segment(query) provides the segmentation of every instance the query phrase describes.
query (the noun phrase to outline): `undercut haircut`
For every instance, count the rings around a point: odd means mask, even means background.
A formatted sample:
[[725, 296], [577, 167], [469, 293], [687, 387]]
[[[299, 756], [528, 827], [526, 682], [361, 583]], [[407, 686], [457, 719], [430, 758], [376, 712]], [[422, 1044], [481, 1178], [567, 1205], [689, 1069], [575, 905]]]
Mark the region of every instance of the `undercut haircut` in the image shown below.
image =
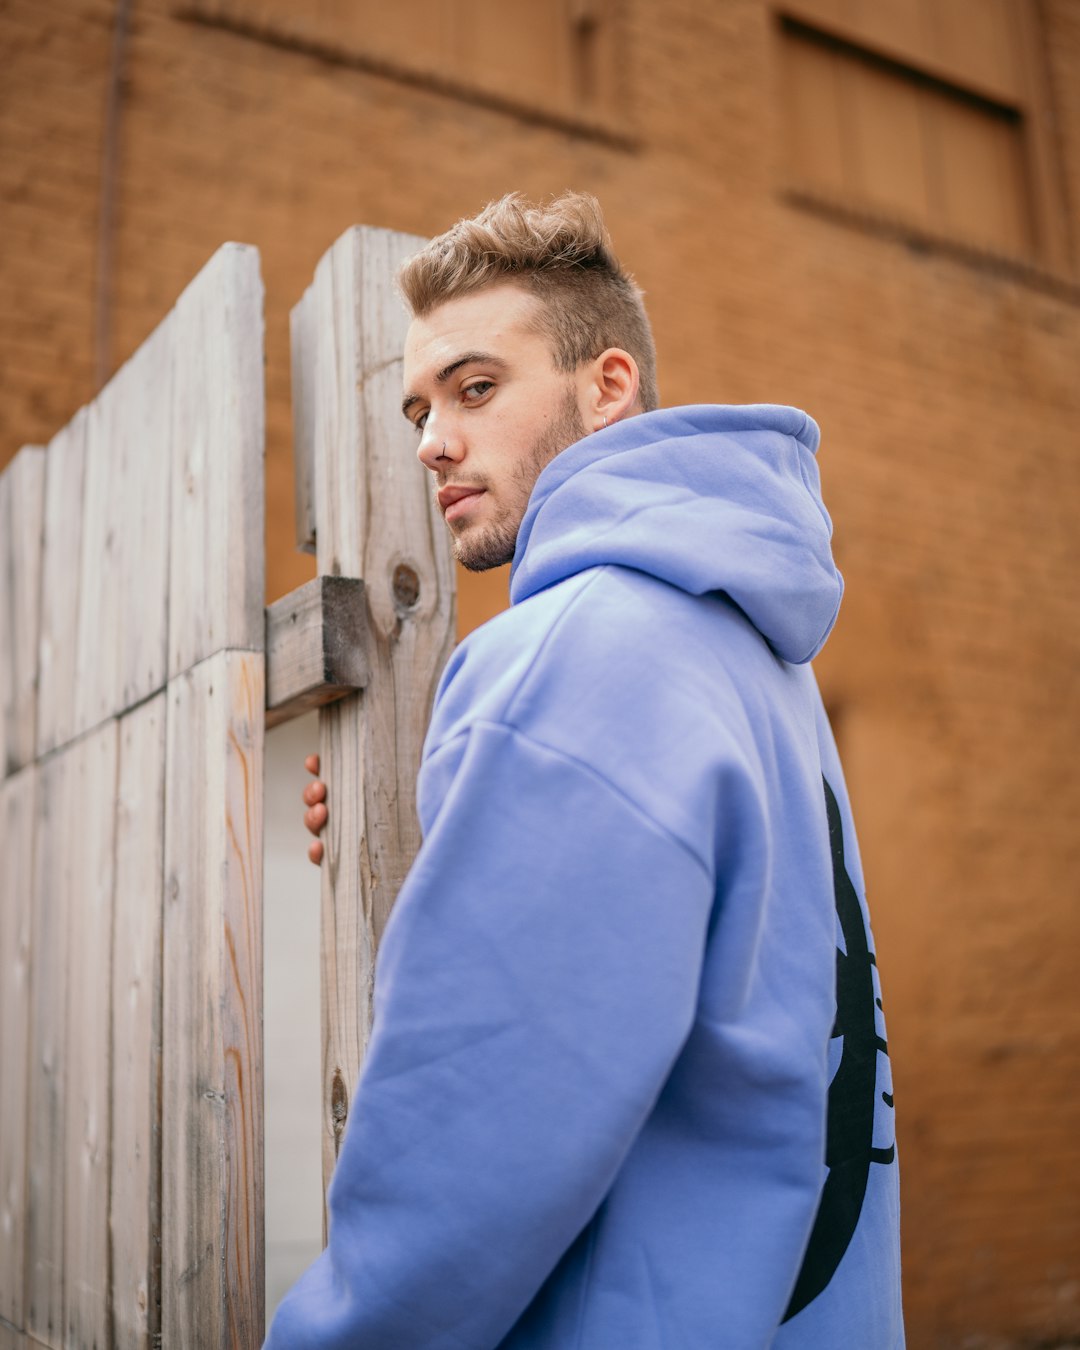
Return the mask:
[[402, 265], [398, 283], [413, 316], [420, 319], [443, 303], [500, 281], [517, 281], [539, 300], [538, 328], [551, 340], [556, 368], [570, 374], [611, 347], [624, 349], [636, 360], [640, 375], [639, 401], [646, 412], [658, 407], [655, 346], [640, 290], [614, 254], [598, 202], [588, 193], [568, 192], [545, 204], [534, 204], [515, 191], [488, 205], [476, 217], [461, 220]]

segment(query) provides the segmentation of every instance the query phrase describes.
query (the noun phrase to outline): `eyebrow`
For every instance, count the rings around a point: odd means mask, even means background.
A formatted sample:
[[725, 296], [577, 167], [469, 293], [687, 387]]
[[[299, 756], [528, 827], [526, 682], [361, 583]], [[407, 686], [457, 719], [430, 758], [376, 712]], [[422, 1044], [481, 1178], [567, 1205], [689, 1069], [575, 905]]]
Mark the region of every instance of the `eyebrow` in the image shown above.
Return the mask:
[[[434, 378], [436, 385], [444, 385], [454, 373], [462, 367], [473, 363], [486, 365], [503, 370], [507, 370], [507, 362], [492, 354], [480, 351], [473, 351], [464, 354], [437, 372]], [[421, 395], [412, 393], [405, 396], [401, 406], [402, 414], [407, 417], [410, 409], [417, 403], [423, 401]]]

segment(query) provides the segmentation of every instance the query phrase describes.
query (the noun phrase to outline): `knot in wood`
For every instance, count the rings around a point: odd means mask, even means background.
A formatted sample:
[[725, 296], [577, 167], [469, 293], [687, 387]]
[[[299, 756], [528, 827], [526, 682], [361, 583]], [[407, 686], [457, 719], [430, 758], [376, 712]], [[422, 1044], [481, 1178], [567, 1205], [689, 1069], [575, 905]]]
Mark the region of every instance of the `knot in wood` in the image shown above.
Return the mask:
[[340, 1069], [335, 1069], [332, 1080], [331, 1093], [331, 1113], [335, 1135], [340, 1135], [344, 1128], [348, 1112], [348, 1095]]
[[394, 570], [392, 582], [392, 587], [395, 604], [399, 609], [412, 609], [419, 599], [420, 589], [420, 579], [414, 568], [405, 563], [399, 563]]

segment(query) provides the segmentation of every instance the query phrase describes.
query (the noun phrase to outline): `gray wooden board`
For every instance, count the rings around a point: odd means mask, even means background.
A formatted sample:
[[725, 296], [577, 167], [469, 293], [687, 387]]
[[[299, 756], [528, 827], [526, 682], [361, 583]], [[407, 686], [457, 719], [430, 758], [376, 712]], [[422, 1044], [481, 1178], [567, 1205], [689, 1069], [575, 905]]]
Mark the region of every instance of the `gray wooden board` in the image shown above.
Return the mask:
[[455, 639], [454, 574], [449, 541], [424, 470], [416, 458], [415, 436], [400, 414], [402, 354], [409, 319], [394, 283], [398, 266], [425, 241], [382, 230], [356, 228], [347, 232], [320, 261], [294, 330], [294, 363], [309, 372], [315, 415], [297, 421], [312, 436], [318, 572], [364, 579], [369, 615], [369, 680], [364, 692], [321, 711], [320, 737], [330, 814], [323, 871], [324, 1105], [324, 1178], [328, 1182], [369, 1031], [375, 949], [392, 904], [420, 843], [414, 803], [415, 780], [435, 686]]
[[104, 1345], [107, 1333], [108, 1055], [113, 827], [117, 737], [115, 721], [109, 720], [94, 732], [73, 742], [41, 764], [35, 830], [31, 951], [31, 1063], [28, 1096], [27, 1330], [46, 1344]]
[[48, 445], [46, 455], [44, 523], [44, 549], [42, 565], [37, 728], [37, 748], [39, 755], [67, 742], [72, 736], [75, 722], [76, 652], [80, 573], [79, 569], [87, 412], [82, 408]]
[[171, 473], [171, 412], [172, 408], [175, 316], [170, 314], [147, 339], [129, 364], [122, 428], [126, 490], [130, 508], [120, 522], [122, 541], [122, 583], [129, 605], [122, 618], [120, 652], [120, 693], [114, 711], [125, 709], [165, 685], [168, 653], [169, 516]]
[[42, 1343], [34, 1339], [22, 1331], [16, 1329], [0, 1321], [0, 1350], [48, 1350], [48, 1347], [43, 1347]]
[[[126, 501], [121, 467], [123, 378], [114, 378], [86, 409], [86, 443], [78, 552], [71, 565], [78, 569], [79, 581], [74, 660], [78, 676], [75, 684], [73, 732], [77, 734], [98, 724], [113, 708], [120, 679], [119, 666], [120, 623], [126, 599], [121, 592], [120, 548], [122, 536], [121, 501], [129, 511], [134, 504]], [[58, 541], [51, 541], [50, 548], [61, 546]]]
[[0, 778], [16, 771], [34, 758], [36, 712], [45, 455], [42, 447], [25, 446], [0, 475]]
[[263, 293], [257, 249], [237, 244], [223, 245], [181, 295], [173, 317], [174, 350], [171, 441], [172, 448], [168, 671], [170, 678], [223, 648], [260, 650], [263, 642], [264, 560], [264, 454]]
[[352, 1096], [372, 1028], [375, 948], [374, 922], [371, 907], [374, 890], [367, 836], [362, 695], [353, 695], [320, 711], [320, 762], [330, 805], [327, 824], [323, 832], [324, 858], [321, 869], [321, 1026], [323, 1050], [322, 1115], [322, 1153], [324, 1193], [329, 1184], [338, 1156]]
[[31, 1065], [28, 1090], [27, 1243], [26, 1326], [38, 1340], [50, 1345], [60, 1345], [63, 1332], [63, 1292], [66, 1082], [64, 1053], [71, 890], [77, 862], [71, 849], [56, 847], [69, 823], [69, 800], [75, 796], [68, 782], [76, 775], [78, 745], [51, 757], [41, 766], [35, 828], [31, 953]]
[[262, 652], [219, 652], [169, 683], [167, 711], [162, 1116], [162, 1332], [164, 1345], [246, 1350], [261, 1343], [263, 1315], [261, 984], [262, 765], [264, 685]]
[[294, 431], [293, 453], [294, 457], [296, 547], [301, 551], [314, 554], [316, 550], [313, 447], [314, 439], [314, 346], [312, 328], [314, 317], [314, 301], [310, 286], [301, 301], [294, 307], [290, 317], [291, 346], [293, 354], [291, 370]]
[[160, 1327], [160, 1129], [159, 1078], [161, 1066], [162, 894], [166, 696], [164, 691], [121, 718], [116, 816], [116, 866], [112, 952], [111, 1179], [109, 1200], [113, 1326], [116, 1343], [132, 1350], [149, 1350]]
[[128, 360], [88, 408], [76, 660], [79, 677], [76, 693], [75, 731], [83, 731], [130, 706], [164, 684], [167, 647], [168, 508], [173, 316], [169, 316]]
[[321, 575], [280, 599], [266, 609], [267, 727], [272, 727], [363, 687], [367, 681], [367, 611], [362, 580]]
[[108, 1202], [110, 1167], [109, 1141], [110, 979], [118, 723], [111, 719], [61, 753], [70, 759], [64, 819], [46, 846], [71, 853], [72, 869], [67, 878], [68, 947], [65, 1037], [64, 1296], [65, 1343], [82, 1347], [105, 1346], [109, 1340]]
[[32, 871], [38, 768], [33, 763], [0, 784], [0, 817], [5, 845], [0, 850], [0, 1084], [4, 1085], [0, 1100], [0, 1316], [16, 1326], [23, 1326], [26, 1220], [27, 1111]]

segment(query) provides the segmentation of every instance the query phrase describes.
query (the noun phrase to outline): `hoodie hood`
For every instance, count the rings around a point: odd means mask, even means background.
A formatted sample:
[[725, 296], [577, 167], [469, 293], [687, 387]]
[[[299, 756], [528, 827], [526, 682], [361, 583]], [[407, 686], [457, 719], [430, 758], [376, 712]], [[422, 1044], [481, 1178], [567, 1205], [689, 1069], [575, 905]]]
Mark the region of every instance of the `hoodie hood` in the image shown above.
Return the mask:
[[512, 605], [587, 568], [612, 564], [640, 570], [695, 595], [721, 591], [737, 604], [781, 658], [795, 664], [811, 660], [823, 646], [837, 615], [844, 584], [830, 554], [831, 522], [823, 504], [815, 455], [820, 438], [817, 423], [798, 409], [775, 405], [697, 406], [658, 410], [633, 417], [590, 435], [561, 452], [539, 475], [519, 532], [509, 588]]

